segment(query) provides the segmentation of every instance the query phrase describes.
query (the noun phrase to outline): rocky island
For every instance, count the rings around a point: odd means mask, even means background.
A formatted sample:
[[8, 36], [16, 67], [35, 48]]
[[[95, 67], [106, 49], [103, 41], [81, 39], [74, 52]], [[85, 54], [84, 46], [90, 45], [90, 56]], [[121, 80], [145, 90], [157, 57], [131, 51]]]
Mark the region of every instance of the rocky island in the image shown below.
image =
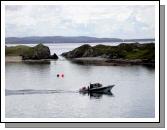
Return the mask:
[[155, 64], [155, 43], [146, 43], [142, 44], [138, 43], [122, 43], [116, 46], [101, 45], [101, 44], [95, 46], [91, 46], [88, 44], [83, 45], [71, 51], [63, 53], [62, 56], [76, 63], [83, 64], [87, 64], [106, 65], [147, 65], [154, 66]]
[[58, 59], [58, 57], [55, 53], [52, 55], [51, 56], [49, 47], [43, 45], [43, 44], [39, 44], [33, 47], [31, 47], [23, 45], [13, 46], [9, 47], [5, 46], [5, 56], [7, 60], [8, 61], [21, 60], [25, 61], [26, 60], [37, 60], [35, 61], [39, 60], [54, 59]]

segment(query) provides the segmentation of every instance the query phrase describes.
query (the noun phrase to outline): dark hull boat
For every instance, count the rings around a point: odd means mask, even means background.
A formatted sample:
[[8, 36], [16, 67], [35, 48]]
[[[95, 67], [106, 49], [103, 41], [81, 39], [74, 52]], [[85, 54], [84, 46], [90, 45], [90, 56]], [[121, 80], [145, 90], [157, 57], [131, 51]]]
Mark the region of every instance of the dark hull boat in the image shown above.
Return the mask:
[[94, 88], [87, 90], [90, 92], [103, 93], [107, 93], [111, 91], [111, 90], [114, 86], [115, 85], [112, 85], [108, 86], [96, 88]]
[[79, 92], [84, 93], [105, 93], [103, 94], [107, 93], [110, 93], [112, 88], [116, 85], [114, 85], [104, 86], [104, 88], [101, 84], [97, 83], [95, 84], [90, 84], [90, 86], [86, 87], [88, 88], [84, 87], [79, 90]]

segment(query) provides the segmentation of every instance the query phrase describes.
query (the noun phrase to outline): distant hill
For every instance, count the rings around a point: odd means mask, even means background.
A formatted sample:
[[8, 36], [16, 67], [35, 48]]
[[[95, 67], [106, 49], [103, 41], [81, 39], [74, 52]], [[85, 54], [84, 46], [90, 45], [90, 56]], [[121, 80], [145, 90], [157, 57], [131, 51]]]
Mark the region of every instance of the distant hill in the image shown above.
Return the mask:
[[155, 39], [128, 39], [124, 40], [117, 38], [100, 38], [84, 36], [69, 37], [63, 36], [40, 36], [42, 37], [38, 36], [34, 36], [30, 37], [6, 37], [5, 39], [5, 43], [22, 44], [20, 43], [24, 44], [39, 43], [94, 43], [111, 42], [121, 42], [126, 41], [126, 42], [130, 41], [134, 42], [143, 41], [152, 41]]
[[154, 38], [149, 38], [151, 39], [125, 39], [124, 42], [141, 42], [141, 41], [145, 42], [150, 41], [148, 42], [152, 41], [156, 41], [155, 40]]

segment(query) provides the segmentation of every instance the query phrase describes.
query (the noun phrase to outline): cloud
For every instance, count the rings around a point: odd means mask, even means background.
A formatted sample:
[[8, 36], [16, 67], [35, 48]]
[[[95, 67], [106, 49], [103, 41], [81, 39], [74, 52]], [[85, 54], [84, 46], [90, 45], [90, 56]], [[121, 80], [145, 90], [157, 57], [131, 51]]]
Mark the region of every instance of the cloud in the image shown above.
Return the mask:
[[141, 38], [154, 37], [155, 25], [155, 10], [154, 6], [150, 5], [142, 5], [131, 6], [133, 5], [128, 6], [122, 5], [118, 6], [118, 5], [113, 6], [109, 5], [66, 5], [45, 5], [47, 6], [41, 5], [40, 6], [34, 5], [6, 5], [5, 22], [6, 36], [15, 36], [19, 37], [28, 36], [51, 36], [55, 35], [68, 36], [80, 36], [82, 35], [102, 37], [107, 37], [130, 38]]

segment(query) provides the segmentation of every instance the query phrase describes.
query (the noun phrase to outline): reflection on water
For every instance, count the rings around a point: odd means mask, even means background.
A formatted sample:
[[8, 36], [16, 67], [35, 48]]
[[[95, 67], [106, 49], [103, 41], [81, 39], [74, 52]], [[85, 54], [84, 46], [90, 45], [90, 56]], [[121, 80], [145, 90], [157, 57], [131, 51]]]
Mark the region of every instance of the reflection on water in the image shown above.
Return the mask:
[[142, 65], [143, 67], [150, 71], [154, 72], [155, 70], [155, 65]]
[[[85, 66], [81, 65], [73, 64], [66, 60], [60, 60], [56, 61], [51, 61], [50, 64], [42, 64], [38, 63], [34, 64], [28, 63], [18, 63], [6, 64], [5, 72], [6, 74], [6, 117], [10, 118], [13, 117], [24, 117], [22, 118], [33, 117], [37, 118], [41, 117], [46, 118], [54, 117], [53, 118], [67, 117], [74, 118], [72, 117], [102, 118], [109, 117], [107, 118], [116, 117], [128, 117], [135, 118], [139, 117], [143, 118], [148, 117], [154, 117], [155, 106], [154, 97], [155, 92], [154, 89], [154, 70], [152, 70], [142, 66]], [[104, 85], [114, 84], [117, 86], [112, 89], [112, 93], [110, 94], [89, 93], [84, 95], [78, 93], [78, 90], [84, 86], [88, 86], [90, 82], [93, 83], [98, 82]], [[64, 74], [64, 78], [57, 78], [57, 73]], [[99, 108], [96, 112], [92, 110]], [[99, 99], [97, 100], [89, 100], [91, 99]], [[69, 106], [67, 110], [67, 106]]]
[[35, 64], [39, 65], [46, 64], [50, 64], [52, 62], [49, 60], [38, 60], [40, 61], [34, 60], [26, 60], [22, 62], [28, 64], [33, 65], [37, 65]]
[[91, 100], [92, 99], [100, 99], [104, 96], [103, 95], [110, 97], [113, 97], [114, 96], [112, 92], [102, 93], [93, 92], [89, 93], [79, 93], [85, 96], [89, 96]]

